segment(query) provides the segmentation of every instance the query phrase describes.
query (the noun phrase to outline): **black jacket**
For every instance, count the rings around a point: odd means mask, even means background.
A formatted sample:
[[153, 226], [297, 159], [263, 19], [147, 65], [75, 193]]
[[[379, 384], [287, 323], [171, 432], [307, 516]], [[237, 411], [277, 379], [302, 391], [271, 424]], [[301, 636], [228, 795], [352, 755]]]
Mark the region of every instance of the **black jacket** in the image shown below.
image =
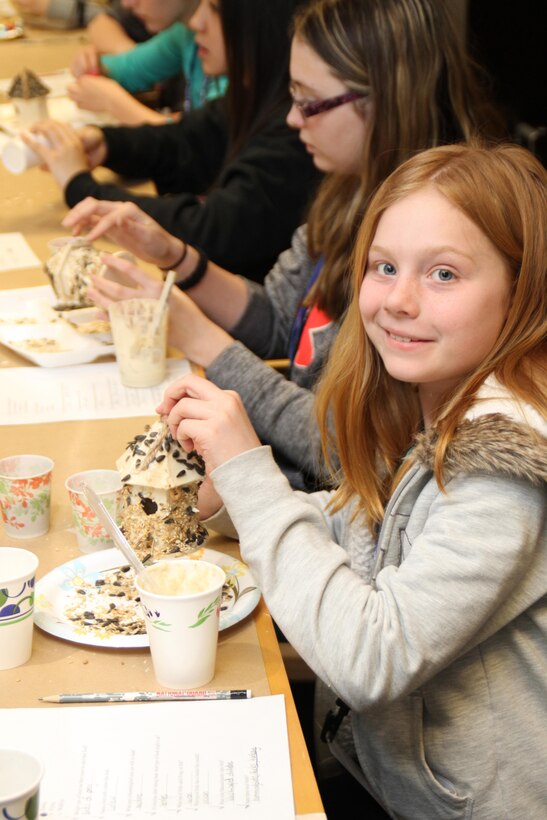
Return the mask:
[[71, 207], [87, 196], [108, 200], [133, 201], [171, 233], [203, 249], [214, 262], [229, 270], [261, 282], [281, 251], [289, 247], [293, 231], [306, 217], [306, 208], [312, 198], [320, 176], [294, 130], [286, 125], [287, 105], [250, 139], [234, 160], [225, 163], [228, 141], [224, 101], [219, 99], [185, 115], [181, 122], [159, 126], [111, 127], [102, 129], [109, 147], [105, 166], [126, 177], [152, 179], [160, 196], [136, 196], [116, 185], [99, 183], [90, 173], [80, 173], [71, 180], [65, 190], [66, 203]]

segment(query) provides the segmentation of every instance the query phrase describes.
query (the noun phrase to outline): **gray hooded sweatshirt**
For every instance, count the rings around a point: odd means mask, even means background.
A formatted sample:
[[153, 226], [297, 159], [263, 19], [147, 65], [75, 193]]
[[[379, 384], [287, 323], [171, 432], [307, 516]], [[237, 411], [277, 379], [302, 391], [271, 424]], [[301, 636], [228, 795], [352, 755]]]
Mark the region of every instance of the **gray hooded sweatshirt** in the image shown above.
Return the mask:
[[[350, 504], [333, 516], [324, 510], [330, 494], [323, 492], [309, 496], [292, 492], [266, 446], [246, 452], [217, 468], [211, 475], [240, 538], [242, 556], [251, 569], [276, 623], [334, 697], [341, 697], [351, 709], [347, 727], [335, 739], [331, 749], [394, 818], [413, 820], [543, 820], [547, 811], [547, 498], [547, 423], [531, 408], [522, 408], [491, 378], [458, 430], [447, 454], [445, 493], [440, 490], [432, 474], [435, 431], [422, 434], [411, 454], [412, 465], [388, 504], [377, 544]], [[222, 530], [222, 513], [208, 525]]]

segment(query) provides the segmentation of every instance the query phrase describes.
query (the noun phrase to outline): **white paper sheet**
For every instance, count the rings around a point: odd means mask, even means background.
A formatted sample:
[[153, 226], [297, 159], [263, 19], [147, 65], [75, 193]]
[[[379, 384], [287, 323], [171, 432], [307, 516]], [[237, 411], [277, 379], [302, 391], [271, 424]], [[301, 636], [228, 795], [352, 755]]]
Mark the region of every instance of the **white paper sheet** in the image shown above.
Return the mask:
[[50, 369], [40, 368], [0, 368], [0, 424], [25, 424], [72, 420], [118, 418], [154, 415], [166, 387], [173, 381], [190, 372], [190, 364], [185, 359], [168, 359], [167, 364], [167, 377], [161, 384], [148, 388], [128, 388], [121, 384], [117, 362], [102, 363]]
[[22, 234], [16, 232], [12, 233], [0, 233], [0, 272], [36, 267], [41, 267], [42, 263], [33, 251]]
[[10, 747], [25, 750], [40, 757], [46, 769], [40, 793], [40, 815], [60, 820], [87, 817], [97, 820], [119, 820], [123, 818], [169, 818], [173, 816], [208, 820], [295, 820], [284, 699], [281, 695], [237, 701], [207, 701], [25, 709], [0, 709], [0, 723], [4, 737], [10, 737]]

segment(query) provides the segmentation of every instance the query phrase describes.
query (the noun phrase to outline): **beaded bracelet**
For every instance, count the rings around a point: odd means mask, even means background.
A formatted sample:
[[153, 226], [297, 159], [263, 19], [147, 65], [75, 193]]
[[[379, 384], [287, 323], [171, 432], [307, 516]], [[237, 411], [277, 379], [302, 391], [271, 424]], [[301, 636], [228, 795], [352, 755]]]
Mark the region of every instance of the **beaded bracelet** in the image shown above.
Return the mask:
[[188, 277], [183, 280], [176, 282], [178, 288], [183, 291], [187, 291], [197, 285], [205, 275], [209, 261], [208, 257], [205, 252], [198, 248], [194, 248], [198, 254], [198, 261], [196, 267]]
[[172, 270], [174, 270], [180, 266], [185, 259], [188, 251], [188, 244], [183, 241], [183, 248], [182, 253], [180, 257], [174, 264], [164, 267], [158, 266], [161, 271], [166, 272]]

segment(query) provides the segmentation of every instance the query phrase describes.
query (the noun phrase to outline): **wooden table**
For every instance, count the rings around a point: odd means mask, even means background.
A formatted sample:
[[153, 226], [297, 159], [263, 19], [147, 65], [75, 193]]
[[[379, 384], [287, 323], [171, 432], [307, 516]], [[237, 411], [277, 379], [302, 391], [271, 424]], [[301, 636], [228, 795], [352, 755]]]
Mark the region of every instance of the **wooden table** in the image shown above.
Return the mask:
[[[64, 422], [41, 424], [3, 426], [0, 437], [0, 456], [27, 452], [47, 454], [55, 460], [52, 495], [51, 529], [46, 536], [22, 541], [0, 534], [2, 545], [28, 548], [37, 554], [40, 560], [38, 579], [60, 564], [79, 555], [64, 481], [70, 474], [83, 469], [112, 468], [127, 443], [150, 419], [133, 418]], [[36, 628], [32, 656], [25, 666], [0, 672], [0, 707], [51, 707], [36, 700], [42, 695], [66, 691], [124, 691], [156, 688], [148, 650], [111, 650], [70, 643], [52, 636]], [[210, 688], [250, 688], [255, 696], [281, 693], [285, 696], [296, 814], [300, 816], [324, 818], [322, 805], [271, 619], [262, 600], [253, 615], [220, 634], [216, 675]], [[59, 189], [49, 174], [35, 168], [20, 176], [10, 175], [0, 163], [0, 231], [21, 231], [39, 258], [47, 259], [47, 241], [66, 232], [59, 225], [66, 211]], [[79, 36], [43, 33], [44, 39], [34, 43], [18, 41], [2, 45], [2, 70], [8, 77], [24, 66], [43, 72], [64, 68], [80, 42]], [[46, 284], [47, 280], [41, 269], [0, 272], [0, 290]], [[207, 547], [238, 555], [238, 544], [212, 533]], [[27, 366], [29, 362], [4, 349], [0, 349], [0, 391], [3, 366]]]

